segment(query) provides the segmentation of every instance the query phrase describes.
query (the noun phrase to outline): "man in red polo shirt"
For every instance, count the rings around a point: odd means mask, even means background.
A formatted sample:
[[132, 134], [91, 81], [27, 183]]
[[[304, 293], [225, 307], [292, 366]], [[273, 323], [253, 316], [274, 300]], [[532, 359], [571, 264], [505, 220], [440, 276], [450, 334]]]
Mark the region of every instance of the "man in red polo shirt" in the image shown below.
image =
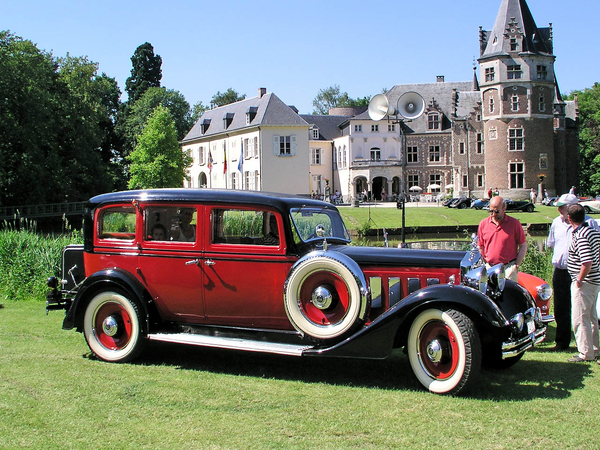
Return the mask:
[[519, 267], [525, 256], [527, 249], [526, 237], [521, 224], [517, 219], [506, 215], [506, 205], [502, 197], [496, 196], [490, 201], [489, 208], [490, 217], [482, 220], [479, 225], [478, 230], [478, 246], [481, 254], [488, 267], [501, 263], [505, 265], [505, 272], [506, 278], [517, 282]]

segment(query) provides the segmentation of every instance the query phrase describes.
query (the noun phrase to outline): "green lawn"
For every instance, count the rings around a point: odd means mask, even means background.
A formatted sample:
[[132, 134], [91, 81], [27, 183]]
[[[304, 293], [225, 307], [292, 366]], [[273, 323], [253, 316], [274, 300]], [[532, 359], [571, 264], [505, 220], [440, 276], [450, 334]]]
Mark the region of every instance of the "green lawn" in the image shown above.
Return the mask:
[[62, 312], [45, 315], [42, 301], [5, 301], [0, 311], [0, 449], [28, 448], [35, 449], [149, 449], [166, 448], [217, 449], [397, 449], [409, 448], [486, 449], [598, 449], [600, 430], [596, 423], [600, 393], [600, 367], [596, 364], [569, 364], [564, 361], [575, 352], [550, 353], [545, 346], [527, 353], [522, 361], [508, 371], [483, 371], [475, 391], [465, 397], [443, 397], [424, 392], [411, 374], [407, 358], [400, 352], [385, 361], [306, 359], [167, 345], [153, 345], [145, 357], [135, 364], [110, 364], [91, 359], [81, 333], [61, 330]]
[[[405, 217], [406, 228], [412, 228], [422, 226], [455, 226], [459, 232], [460, 227], [466, 225], [476, 225], [484, 218], [488, 216], [488, 211], [469, 209], [461, 210], [442, 207], [412, 206], [406, 208]], [[339, 207], [340, 211], [349, 229], [359, 229], [371, 219], [371, 228], [401, 228], [401, 219], [402, 210], [391, 207], [369, 207], [362, 204], [360, 207]], [[556, 207], [536, 206], [536, 210], [532, 213], [518, 212], [508, 212], [508, 214], [516, 218], [525, 224], [551, 223], [558, 214]]]

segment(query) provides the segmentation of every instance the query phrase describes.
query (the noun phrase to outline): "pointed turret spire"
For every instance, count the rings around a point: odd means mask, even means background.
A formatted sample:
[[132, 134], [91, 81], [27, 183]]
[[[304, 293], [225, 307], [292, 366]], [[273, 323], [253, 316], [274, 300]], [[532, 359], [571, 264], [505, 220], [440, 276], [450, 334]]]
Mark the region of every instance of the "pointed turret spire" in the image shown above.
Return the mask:
[[480, 49], [482, 58], [504, 54], [511, 52], [543, 54], [552, 55], [552, 28], [538, 28], [525, 0], [503, 0], [492, 31], [485, 31], [480, 28]]

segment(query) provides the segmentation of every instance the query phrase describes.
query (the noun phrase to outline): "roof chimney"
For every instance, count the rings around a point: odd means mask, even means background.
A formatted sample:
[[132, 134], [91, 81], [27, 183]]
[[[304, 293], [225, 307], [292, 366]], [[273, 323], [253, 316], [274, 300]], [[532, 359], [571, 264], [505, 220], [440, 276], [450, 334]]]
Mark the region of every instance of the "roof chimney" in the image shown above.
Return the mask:
[[260, 89], [259, 87], [258, 93], [258, 97], [261, 98], [266, 94], [266, 88], [261, 87]]
[[443, 83], [445, 80], [445, 78], [442, 74], [441, 76], [437, 76], [436, 78], [438, 83]]

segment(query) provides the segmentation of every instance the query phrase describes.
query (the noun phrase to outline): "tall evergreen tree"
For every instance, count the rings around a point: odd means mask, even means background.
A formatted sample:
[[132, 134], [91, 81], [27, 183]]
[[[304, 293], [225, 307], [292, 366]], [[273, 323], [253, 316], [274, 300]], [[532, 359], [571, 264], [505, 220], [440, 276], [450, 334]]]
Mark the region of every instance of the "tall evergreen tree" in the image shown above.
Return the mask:
[[128, 95], [130, 105], [140, 98], [149, 87], [161, 87], [162, 71], [162, 59], [159, 55], [155, 55], [153, 46], [147, 42], [138, 47], [131, 58], [132, 65], [131, 76], [126, 79], [126, 91]]

